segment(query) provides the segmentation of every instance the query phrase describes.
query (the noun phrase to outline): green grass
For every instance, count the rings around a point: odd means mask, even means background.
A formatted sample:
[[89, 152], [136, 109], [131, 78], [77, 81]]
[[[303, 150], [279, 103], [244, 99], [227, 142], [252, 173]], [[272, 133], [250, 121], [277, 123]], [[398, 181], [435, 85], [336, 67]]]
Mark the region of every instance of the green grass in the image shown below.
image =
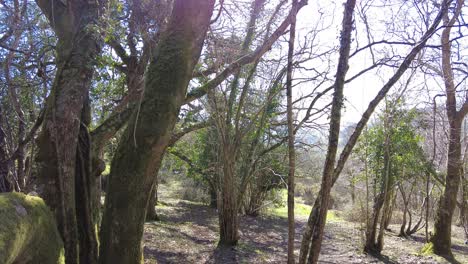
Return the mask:
[[[287, 191], [283, 189], [281, 195], [283, 202], [283, 206], [276, 207], [274, 206], [267, 208], [266, 213], [268, 215], [285, 218], [287, 218]], [[295, 200], [294, 213], [296, 218], [308, 218], [310, 213], [312, 209], [312, 206], [303, 203], [301, 198], [296, 197]], [[327, 214], [327, 222], [338, 222], [344, 220], [338, 216], [335, 210], [329, 210]]]
[[[295, 216], [307, 218], [309, 215], [312, 208], [311, 206], [304, 204], [296, 202], [294, 207], [295, 209]], [[267, 214], [280, 217], [287, 218], [287, 205], [283, 205], [285, 206], [277, 207], [271, 207], [267, 209]]]

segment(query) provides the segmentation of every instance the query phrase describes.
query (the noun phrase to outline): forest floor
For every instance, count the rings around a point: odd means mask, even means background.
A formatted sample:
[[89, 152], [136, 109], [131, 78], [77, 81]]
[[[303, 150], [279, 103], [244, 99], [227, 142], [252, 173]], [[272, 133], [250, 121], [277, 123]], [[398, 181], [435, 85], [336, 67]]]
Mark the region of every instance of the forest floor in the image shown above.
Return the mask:
[[[242, 216], [240, 222], [240, 240], [238, 246], [234, 248], [218, 248], [218, 220], [216, 210], [205, 205], [184, 200], [165, 198], [163, 203], [156, 207], [161, 220], [156, 222], [149, 222], [145, 225], [144, 242], [145, 264], [156, 263], [162, 264], [169, 263], [218, 263], [222, 264], [237, 263], [286, 263], [287, 257], [287, 220], [284, 210], [269, 211], [266, 215], [256, 217]], [[359, 223], [348, 222], [337, 216], [333, 210], [327, 217], [327, 223], [319, 263], [450, 263], [440, 257], [421, 255], [420, 250], [424, 244], [424, 236], [421, 232], [408, 239], [399, 238], [395, 232], [386, 232], [384, 249], [381, 256], [375, 257], [362, 253], [362, 230]], [[454, 226], [453, 235], [453, 252], [459, 263], [468, 263], [468, 246], [464, 245], [462, 229]], [[296, 223], [296, 244], [295, 248], [299, 248], [301, 236], [307, 220], [307, 210], [299, 207]], [[399, 230], [399, 226], [391, 226], [392, 231]]]

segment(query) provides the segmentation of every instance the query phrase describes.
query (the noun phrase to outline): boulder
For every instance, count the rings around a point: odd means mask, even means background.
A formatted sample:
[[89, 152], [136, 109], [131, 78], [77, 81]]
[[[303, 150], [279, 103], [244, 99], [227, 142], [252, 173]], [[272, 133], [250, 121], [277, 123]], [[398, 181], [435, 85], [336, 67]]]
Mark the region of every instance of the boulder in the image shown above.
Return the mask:
[[60, 236], [52, 213], [41, 198], [14, 192], [15, 193], [4, 193], [0, 194], [0, 263], [5, 264], [64, 264], [64, 254], [63, 243]]

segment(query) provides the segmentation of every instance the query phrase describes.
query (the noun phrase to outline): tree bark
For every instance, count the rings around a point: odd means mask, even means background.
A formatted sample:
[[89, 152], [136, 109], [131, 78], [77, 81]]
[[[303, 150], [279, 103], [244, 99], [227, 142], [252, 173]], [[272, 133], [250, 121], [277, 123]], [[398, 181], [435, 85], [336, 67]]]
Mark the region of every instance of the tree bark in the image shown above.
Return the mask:
[[192, 75], [193, 69], [199, 58], [204, 39], [208, 28], [215, 0], [175, 0], [172, 13], [166, 32], [162, 33], [159, 44], [151, 61], [146, 74], [144, 95], [141, 104], [133, 114], [120, 142], [112, 162], [105, 205], [105, 209], [101, 226], [100, 263], [105, 264], [115, 263], [136, 264], [142, 261], [141, 239], [148, 201], [155, 179], [154, 175], [159, 168], [163, 154], [171, 138], [180, 108], [184, 101], [188, 85]]
[[[295, 150], [294, 123], [292, 99], [292, 79], [293, 65], [294, 47], [296, 23], [296, 16], [291, 16], [291, 21], [288, 54], [287, 77], [286, 85], [287, 103], [287, 112], [288, 134], [288, 156], [289, 160], [288, 183], [287, 210], [288, 208], [288, 264], [294, 264], [295, 262], [294, 252], [295, 230], [294, 207], [294, 195], [295, 183], [294, 179], [295, 175]], [[293, 13], [297, 13], [297, 0], [293, 0], [292, 5]]]
[[160, 220], [158, 216], [156, 211], [156, 207], [158, 200], [157, 191], [158, 193], [158, 180], [156, 175], [154, 186], [151, 190], [150, 199], [148, 204], [146, 217], [146, 221], [158, 221]]
[[[47, 17], [58, 38], [57, 49], [57, 71], [51, 92], [46, 103], [46, 110], [41, 133], [38, 138], [38, 152], [36, 161], [38, 162], [38, 186], [42, 196], [53, 212], [57, 221], [59, 231], [64, 241], [66, 263], [96, 263], [87, 259], [80, 259], [79, 255], [92, 254], [98, 249], [81, 248], [83, 236], [78, 234], [94, 232], [90, 230], [79, 230], [77, 217], [83, 216], [82, 212], [78, 212], [76, 205], [81, 194], [76, 195], [76, 178], [78, 142], [83, 105], [88, 92], [93, 74], [93, 66], [95, 59], [100, 51], [100, 42], [97, 34], [92, 29], [98, 18], [98, 3], [85, 1], [67, 1], [65, 6], [61, 1], [37, 0], [36, 2]], [[94, 224], [89, 224], [86, 228], [95, 229]]]
[[449, 141], [447, 161], [447, 175], [445, 181], [445, 189], [439, 201], [436, 216], [434, 228], [434, 235], [431, 240], [433, 244], [434, 253], [453, 259], [451, 248], [451, 229], [453, 213], [456, 206], [457, 193], [459, 187], [462, 169], [461, 150], [461, 128], [464, 117], [466, 113], [461, 110], [457, 112], [456, 90], [451, 62], [451, 50], [450, 33], [453, 25], [461, 13], [461, 9], [464, 4], [464, 0], [458, 0], [456, 10], [450, 21], [447, 13], [444, 17], [444, 29], [441, 36], [442, 52], [442, 69], [447, 98], [446, 103], [446, 111], [449, 123]]
[[317, 263], [320, 251], [327, 214], [331, 188], [333, 184], [333, 174], [338, 146], [341, 116], [341, 111], [343, 104], [343, 92], [346, 73], [349, 67], [348, 63], [351, 44], [351, 33], [353, 29], [353, 15], [356, 0], [347, 0], [345, 7], [342, 26], [340, 49], [340, 53], [334, 87], [334, 92], [330, 120], [330, 124], [328, 146], [322, 179], [320, 196], [316, 198], [321, 204], [317, 218], [314, 224], [315, 228], [310, 247], [309, 254], [308, 263]]
[[98, 245], [97, 230], [99, 214], [98, 205], [94, 204], [97, 202], [95, 198], [98, 191], [97, 178], [92, 175], [91, 150], [91, 140], [88, 129], [91, 122], [91, 108], [88, 96], [85, 100], [81, 116], [81, 121], [78, 139], [76, 158], [75, 193], [76, 215], [78, 228], [79, 248], [79, 253], [80, 263], [98, 263]]

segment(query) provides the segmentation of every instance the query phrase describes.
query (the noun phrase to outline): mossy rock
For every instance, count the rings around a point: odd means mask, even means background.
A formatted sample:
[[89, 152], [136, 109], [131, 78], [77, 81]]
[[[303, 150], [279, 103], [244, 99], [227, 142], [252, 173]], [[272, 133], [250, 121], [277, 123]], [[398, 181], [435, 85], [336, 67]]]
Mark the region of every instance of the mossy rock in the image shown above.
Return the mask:
[[41, 198], [17, 193], [4, 193], [0, 195], [0, 263], [5, 264], [37, 264], [64, 264], [64, 254], [63, 243], [57, 229], [52, 213]]

